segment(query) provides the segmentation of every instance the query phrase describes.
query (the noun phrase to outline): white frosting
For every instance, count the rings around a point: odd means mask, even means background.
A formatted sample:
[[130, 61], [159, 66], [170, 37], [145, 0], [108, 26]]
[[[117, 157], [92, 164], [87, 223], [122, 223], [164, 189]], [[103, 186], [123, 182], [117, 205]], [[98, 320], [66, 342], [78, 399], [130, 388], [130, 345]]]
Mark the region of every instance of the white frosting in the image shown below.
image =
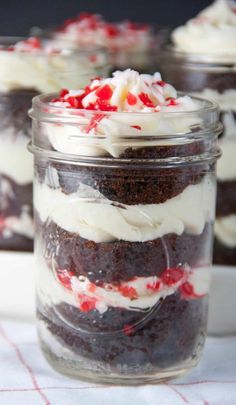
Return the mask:
[[134, 205], [126, 205], [113, 202], [108, 200], [98, 192], [87, 186], [81, 184], [77, 192], [67, 195], [62, 192], [59, 188], [55, 189], [51, 188], [45, 184], [36, 183], [34, 197], [35, 208], [43, 222], [51, 220], [61, 227], [69, 232], [74, 232], [86, 239], [95, 241], [96, 243], [103, 242], [108, 242], [116, 240], [124, 240], [132, 242], [143, 242], [160, 238], [167, 234], [172, 233], [179, 235], [185, 231], [191, 234], [201, 234], [204, 228], [206, 222], [213, 221], [214, 215], [215, 188], [210, 177], [205, 176], [201, 183], [189, 186], [180, 194], [160, 204]]
[[[207, 294], [209, 290], [210, 267], [200, 267], [191, 269], [186, 266], [182, 278], [171, 286], [163, 284], [160, 278], [155, 276], [151, 277], [140, 277], [128, 282], [122, 283], [122, 286], [134, 288], [137, 292], [137, 298], [130, 298], [123, 295], [118, 290], [117, 286], [108, 285], [104, 288], [98, 287], [94, 290], [90, 291], [91, 284], [87, 278], [83, 276], [71, 278], [71, 290], [64, 287], [56, 278], [52, 270], [48, 268], [46, 264], [41, 258], [41, 254], [38, 247], [36, 256], [37, 280], [36, 286], [38, 296], [43, 304], [52, 305], [56, 305], [65, 302], [79, 308], [80, 300], [79, 295], [96, 299], [96, 309], [101, 313], [105, 312], [110, 307], [120, 307], [132, 310], [141, 311], [153, 307], [161, 299], [175, 293], [183, 283], [188, 282], [193, 286], [194, 296], [189, 295], [189, 299], [200, 297]], [[157, 291], [145, 287], [158, 281], [160, 281], [160, 289]]]
[[221, 243], [230, 248], [235, 248], [236, 246], [236, 215], [232, 213], [232, 215], [217, 218], [215, 222], [215, 234], [217, 238]]
[[32, 183], [33, 177], [33, 159], [32, 154], [28, 152], [27, 147], [29, 140], [23, 133], [19, 133], [15, 134], [15, 129], [10, 127], [2, 132], [0, 138], [0, 173], [11, 178], [17, 183], [21, 185]]
[[15, 51], [11, 52], [6, 50], [0, 50], [0, 91], [8, 91], [21, 88], [28, 89], [34, 89], [41, 93], [55, 92], [63, 87], [72, 88], [85, 85], [89, 81], [90, 77], [96, 75], [95, 70], [90, 66], [88, 62], [81, 60], [75, 56], [72, 56], [60, 54], [50, 54], [19, 52]]
[[[108, 118], [104, 118], [99, 123], [96, 129], [96, 135], [93, 129], [87, 135], [83, 131], [85, 126], [89, 124], [89, 120], [85, 118], [78, 119], [78, 125], [65, 125], [59, 126], [51, 124], [44, 124], [44, 134], [49, 140], [54, 149], [63, 153], [74, 154], [82, 156], [90, 156], [97, 157], [106, 155], [110, 155], [113, 157], [117, 157], [129, 147], [136, 148], [140, 148], [146, 146], [166, 145], [171, 144], [171, 140], [167, 140], [153, 139], [148, 138], [147, 136], [179, 134], [181, 135], [189, 131], [192, 125], [197, 124], [197, 120], [189, 117], [184, 117], [180, 119], [177, 117], [165, 117], [161, 112], [153, 116], [129, 114], [110, 115]], [[142, 130], [136, 129], [130, 126], [137, 125], [141, 126]], [[187, 143], [187, 138], [181, 141]]]
[[201, 12], [196, 18], [192, 19], [183, 26], [176, 28], [172, 35], [173, 41], [178, 50], [191, 53], [200, 53], [220, 55], [223, 54], [227, 60], [236, 62], [236, 21], [235, 4], [229, 0], [216, 0], [213, 4]]
[[217, 176], [219, 180], [223, 181], [232, 180], [236, 179], [236, 122], [233, 113], [229, 111], [223, 114], [224, 134], [223, 138], [219, 141], [222, 152], [222, 156], [219, 160], [217, 166]]

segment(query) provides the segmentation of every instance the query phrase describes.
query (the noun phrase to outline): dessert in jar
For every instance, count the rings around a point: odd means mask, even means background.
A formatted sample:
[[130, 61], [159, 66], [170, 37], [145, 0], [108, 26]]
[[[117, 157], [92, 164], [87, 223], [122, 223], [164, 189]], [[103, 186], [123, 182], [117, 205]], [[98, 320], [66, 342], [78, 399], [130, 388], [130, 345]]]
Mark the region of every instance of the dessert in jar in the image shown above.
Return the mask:
[[167, 47], [162, 54], [161, 63], [161, 69], [165, 74], [165, 79], [171, 81], [178, 90], [190, 92], [197, 95], [215, 100], [220, 105], [221, 113], [221, 119], [224, 126], [224, 131], [221, 138], [222, 158], [219, 162], [217, 174], [218, 182], [218, 188], [214, 251], [214, 263], [219, 265], [236, 265], [236, 162], [235, 158], [236, 148], [236, 3], [225, 0], [216, 0], [213, 4], [204, 10], [195, 18], [189, 21], [184, 25], [174, 30], [172, 34], [172, 46]]
[[77, 17], [66, 20], [63, 24], [53, 35], [57, 40], [68, 41], [79, 47], [84, 47], [93, 45], [105, 47], [109, 53], [111, 66], [113, 70], [118, 69], [125, 69], [129, 67], [135, 68], [136, 70], [145, 72], [149, 71], [153, 71], [153, 60], [152, 49], [160, 39], [161, 35], [155, 37], [152, 27], [147, 24], [136, 23], [129, 20], [115, 23], [107, 22], [101, 15], [86, 13], [81, 13]]
[[[1, 125], [0, 148], [0, 249], [20, 250], [25, 251], [32, 250], [33, 244], [32, 197], [33, 163], [31, 154], [26, 150], [31, 134], [31, 126], [28, 111], [31, 105], [32, 97], [40, 93], [58, 91], [64, 84], [69, 88], [86, 85], [92, 75], [96, 76], [104, 67], [105, 57], [103, 50], [93, 50], [82, 53], [58, 49], [56, 43], [50, 42], [43, 42], [36, 38], [23, 39], [19, 41], [15, 38], [0, 38], [0, 117]], [[94, 56], [98, 59], [94, 62]], [[103, 74], [107, 72], [102, 70]]]
[[31, 148], [35, 156], [34, 206], [36, 223], [37, 311], [39, 337], [44, 354], [55, 369], [68, 375], [97, 381], [134, 384], [178, 376], [196, 365], [202, 353], [206, 330], [212, 243], [212, 231], [215, 212], [215, 163], [218, 156], [217, 136], [221, 130], [216, 105], [208, 101], [177, 94], [174, 88], [163, 81], [159, 73], [153, 75], [143, 74], [128, 69], [123, 72], [115, 72], [112, 78], [94, 80], [85, 88], [72, 91], [63, 90], [53, 98], [50, 94], [34, 98], [30, 115], [33, 120], [33, 140]]

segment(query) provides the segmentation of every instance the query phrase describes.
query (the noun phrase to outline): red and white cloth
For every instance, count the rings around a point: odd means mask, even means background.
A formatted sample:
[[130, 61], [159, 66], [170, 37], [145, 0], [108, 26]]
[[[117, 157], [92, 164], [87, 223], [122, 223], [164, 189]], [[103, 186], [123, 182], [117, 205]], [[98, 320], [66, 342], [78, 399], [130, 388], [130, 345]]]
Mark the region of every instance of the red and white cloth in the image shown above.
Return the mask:
[[[134, 387], [108, 386], [91, 384], [73, 380], [58, 374], [50, 368], [43, 356], [38, 345], [35, 325], [33, 319], [33, 276], [28, 274], [33, 271], [33, 261], [31, 255], [8, 254], [0, 253], [0, 405], [100, 405], [180, 405], [184, 404], [223, 405], [236, 405], [236, 337], [214, 338], [208, 338], [203, 358], [198, 367], [185, 377], [165, 384]], [[9, 282], [15, 279], [19, 282]]]

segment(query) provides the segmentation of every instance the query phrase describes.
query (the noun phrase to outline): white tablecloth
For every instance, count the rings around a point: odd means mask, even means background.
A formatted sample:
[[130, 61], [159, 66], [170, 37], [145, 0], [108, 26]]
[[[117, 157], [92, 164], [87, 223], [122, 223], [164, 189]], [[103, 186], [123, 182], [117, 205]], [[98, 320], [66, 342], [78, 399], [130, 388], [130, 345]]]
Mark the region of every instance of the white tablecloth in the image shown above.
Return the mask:
[[0, 405], [36, 405], [40, 404], [67, 405], [162, 405], [194, 404], [236, 405], [236, 337], [208, 338], [203, 358], [199, 365], [188, 375], [171, 383], [133, 387], [108, 386], [91, 384], [70, 379], [54, 372], [47, 363], [38, 347], [35, 327], [33, 319], [33, 268], [31, 255], [15, 255], [0, 254], [0, 401]]

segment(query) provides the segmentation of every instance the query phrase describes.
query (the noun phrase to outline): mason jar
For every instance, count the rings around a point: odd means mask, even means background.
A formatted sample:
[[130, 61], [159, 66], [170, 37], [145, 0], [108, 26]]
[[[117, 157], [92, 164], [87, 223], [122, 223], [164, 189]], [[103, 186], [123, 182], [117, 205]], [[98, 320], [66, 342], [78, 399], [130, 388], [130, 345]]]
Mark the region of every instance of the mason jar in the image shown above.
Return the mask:
[[[28, 111], [31, 105], [32, 98], [39, 93], [59, 90], [63, 84], [70, 88], [77, 86], [85, 85], [91, 77], [99, 74], [107, 75], [107, 64], [106, 53], [101, 49], [92, 49], [85, 51], [77, 51], [57, 50], [57, 42], [44, 41], [41, 46], [36, 38], [29, 39], [0, 37], [0, 116], [1, 124], [0, 147], [0, 249], [17, 250], [27, 251], [32, 250], [34, 233], [32, 215], [32, 194], [33, 164], [31, 155], [26, 148], [31, 136], [30, 120], [28, 116]], [[23, 50], [14, 45], [19, 41], [27, 47]]]
[[[52, 94], [35, 97], [30, 115], [33, 120], [33, 139], [30, 147], [35, 159], [34, 202], [36, 229], [35, 251], [37, 275], [36, 283], [37, 297], [37, 326], [40, 343], [45, 356], [54, 369], [66, 375], [98, 382], [129, 384], [153, 382], [176, 377], [192, 369], [200, 359], [205, 341], [208, 307], [208, 298], [212, 252], [212, 232], [215, 214], [216, 160], [219, 156], [217, 137], [221, 129], [216, 105], [206, 100], [196, 99], [200, 106], [197, 110], [185, 112], [108, 112], [68, 109], [50, 104]], [[137, 134], [142, 126], [144, 136]], [[160, 129], [153, 133], [153, 125]], [[91, 136], [91, 128], [97, 133]]]

